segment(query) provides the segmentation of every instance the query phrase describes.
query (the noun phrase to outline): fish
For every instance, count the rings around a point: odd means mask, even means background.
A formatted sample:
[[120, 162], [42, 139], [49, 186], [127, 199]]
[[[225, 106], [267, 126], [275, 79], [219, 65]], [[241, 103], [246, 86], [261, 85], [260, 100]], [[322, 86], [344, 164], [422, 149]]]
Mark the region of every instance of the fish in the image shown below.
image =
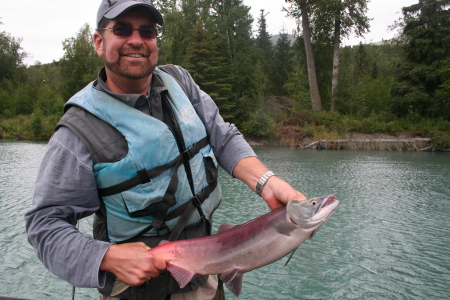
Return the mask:
[[[165, 260], [167, 269], [172, 275], [181, 288], [185, 287], [195, 275], [216, 275], [220, 274], [220, 278], [234, 295], [239, 296], [242, 290], [242, 278], [245, 273], [272, 263], [295, 251], [305, 240], [312, 237], [322, 225], [326, 222], [340, 204], [333, 194], [301, 201], [294, 199], [289, 201], [286, 205], [241, 225], [224, 224], [220, 226], [217, 234], [198, 238], [169, 242], [164, 242], [150, 250]], [[116, 296], [126, 290], [129, 286], [117, 279], [111, 295]]]

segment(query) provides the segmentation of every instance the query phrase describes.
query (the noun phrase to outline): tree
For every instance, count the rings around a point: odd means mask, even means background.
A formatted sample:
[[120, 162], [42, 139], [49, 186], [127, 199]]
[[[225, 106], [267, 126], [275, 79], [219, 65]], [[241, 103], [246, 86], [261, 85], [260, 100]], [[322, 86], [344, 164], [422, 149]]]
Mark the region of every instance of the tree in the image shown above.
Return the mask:
[[394, 98], [394, 110], [398, 115], [403, 116], [410, 114], [418, 114], [424, 117], [437, 117], [449, 114], [448, 101], [444, 102], [442, 97], [436, 97], [436, 92], [444, 83], [445, 79], [443, 70], [450, 55], [450, 0], [420, 0], [417, 4], [403, 8], [404, 23], [403, 36], [403, 46], [404, 60], [397, 66], [398, 73], [396, 81], [392, 89], [392, 94]]
[[58, 63], [61, 74], [61, 83], [60, 87], [63, 98], [67, 100], [78, 91], [86, 86], [91, 81], [96, 79], [99, 70], [103, 64], [101, 58], [98, 57], [93, 45], [93, 35], [90, 27], [87, 22], [79, 31], [76, 36], [66, 39], [63, 43], [63, 48], [65, 51], [63, 58]]
[[331, 111], [336, 112], [337, 110], [336, 102], [338, 85], [340, 58], [340, 53], [341, 37], [349, 37], [349, 36], [353, 30], [357, 36], [362, 36], [369, 28], [369, 19], [366, 15], [367, 11], [367, 5], [370, 0], [336, 0], [330, 1], [328, 0], [320, 3], [319, 10], [323, 9], [323, 11], [329, 10], [332, 14], [325, 14], [332, 17], [327, 21], [333, 25], [333, 61], [332, 83], [331, 102]]
[[261, 13], [258, 19], [258, 27], [256, 39], [256, 46], [258, 50], [258, 59], [262, 65], [263, 73], [268, 79], [273, 72], [273, 68], [275, 65], [273, 62], [273, 45], [271, 40], [271, 36], [267, 30], [267, 26], [266, 17], [268, 13], [264, 14], [264, 9], [260, 9]]
[[288, 79], [290, 74], [294, 71], [294, 61], [293, 63], [294, 53], [291, 47], [291, 43], [289, 39], [289, 35], [285, 32], [281, 32], [274, 48], [274, 62], [272, 72], [270, 72], [271, 76], [270, 75], [271, 80], [270, 80], [274, 94], [279, 96], [283, 95], [287, 95], [287, 91], [285, 85]]
[[8, 32], [2, 31], [4, 32], [0, 32], [0, 83], [5, 79], [14, 81], [19, 79], [23, 74], [23, 70], [24, 66], [23, 61], [27, 55], [23, 50], [20, 44], [23, 39], [12, 37]]
[[[7, 32], [0, 32], [0, 115], [10, 117], [16, 115], [16, 109], [18, 106], [15, 100], [16, 99], [15, 95], [18, 91], [18, 85], [24, 82], [26, 77], [25, 75], [26, 67], [23, 62], [27, 55], [23, 50], [20, 44], [23, 39], [13, 37]], [[29, 100], [27, 98], [23, 100]]]
[[288, 3], [291, 3], [291, 7], [285, 10], [289, 13], [288, 14], [298, 19], [301, 19], [302, 31], [306, 54], [307, 62], [308, 77], [312, 104], [312, 108], [315, 110], [320, 111], [322, 110], [322, 102], [320, 94], [319, 89], [316, 72], [316, 68], [315, 63], [312, 42], [309, 14], [311, 10], [312, 4], [310, 0], [284, 0]]

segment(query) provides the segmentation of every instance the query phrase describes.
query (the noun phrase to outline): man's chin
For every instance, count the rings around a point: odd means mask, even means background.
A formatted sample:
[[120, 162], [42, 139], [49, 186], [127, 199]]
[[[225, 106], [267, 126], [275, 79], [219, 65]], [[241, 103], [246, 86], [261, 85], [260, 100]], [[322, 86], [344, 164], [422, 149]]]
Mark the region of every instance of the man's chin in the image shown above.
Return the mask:
[[136, 80], [150, 77], [154, 70], [156, 66], [142, 66], [136, 67], [136, 66], [124, 68], [110, 68], [106, 66], [110, 71], [122, 77], [129, 79], [136, 79]]

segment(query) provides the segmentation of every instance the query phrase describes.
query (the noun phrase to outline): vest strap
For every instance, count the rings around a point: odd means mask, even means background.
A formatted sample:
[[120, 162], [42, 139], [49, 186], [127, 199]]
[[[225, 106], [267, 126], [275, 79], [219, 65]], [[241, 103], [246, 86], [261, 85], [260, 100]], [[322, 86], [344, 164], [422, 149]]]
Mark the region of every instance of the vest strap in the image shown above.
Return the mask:
[[[197, 207], [198, 207], [208, 198], [218, 185], [217, 176], [213, 182], [212, 182], [200, 192], [188, 201], [182, 205], [175, 209], [165, 216], [163, 223], [171, 220], [181, 216], [171, 233], [168, 239], [170, 241], [177, 240], [182, 231], [185, 227], [190, 217]], [[142, 231], [137, 235], [139, 236], [154, 228], [153, 223]], [[164, 226], [157, 231], [162, 233], [159, 235], [166, 235], [168, 232], [168, 228]]]
[[[185, 227], [194, 211], [204, 202], [215, 189], [217, 185], [217, 178], [215, 178], [214, 182], [211, 183], [206, 187], [199, 193], [190, 200], [181, 215], [180, 218], [171, 233], [168, 240], [173, 241], [177, 240], [182, 231]], [[169, 219], [170, 215], [166, 218]]]
[[164, 220], [170, 207], [176, 204], [175, 193], [177, 189], [178, 185], [178, 175], [177, 171], [184, 161], [192, 158], [196, 154], [203, 148], [207, 146], [209, 142], [208, 138], [206, 137], [193, 145], [189, 148], [184, 151], [180, 156], [179, 160], [175, 166], [173, 174], [165, 194], [162, 200], [159, 205], [153, 221], [152, 226], [157, 229], [161, 229], [164, 224]]
[[[156, 177], [166, 170], [177, 165], [179, 165], [174, 171], [174, 175], [172, 176], [177, 176], [176, 172], [178, 168], [181, 163], [192, 158], [196, 154], [203, 148], [207, 146], [209, 142], [208, 138], [206, 137], [201, 140], [186, 150], [169, 163], [147, 170], [144, 169], [137, 172], [137, 176], [118, 184], [105, 188], [99, 189], [99, 193], [102, 197], [114, 195], [130, 189], [140, 184], [144, 184], [150, 182], [152, 178]], [[176, 181], [178, 185], [178, 177]]]

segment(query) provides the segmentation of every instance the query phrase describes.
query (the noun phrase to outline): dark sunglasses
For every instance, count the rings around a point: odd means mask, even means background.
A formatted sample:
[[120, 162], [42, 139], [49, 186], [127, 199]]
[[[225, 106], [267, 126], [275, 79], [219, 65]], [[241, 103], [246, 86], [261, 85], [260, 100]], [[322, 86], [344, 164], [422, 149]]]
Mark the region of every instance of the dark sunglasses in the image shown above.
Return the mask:
[[132, 34], [134, 30], [138, 31], [141, 38], [144, 39], [154, 39], [157, 37], [158, 33], [156, 29], [154, 28], [143, 28], [135, 29], [130, 26], [128, 25], [114, 25], [114, 26], [106, 28], [102, 28], [96, 29], [99, 31], [109, 29], [111, 29], [114, 35], [121, 37], [130, 37]]

